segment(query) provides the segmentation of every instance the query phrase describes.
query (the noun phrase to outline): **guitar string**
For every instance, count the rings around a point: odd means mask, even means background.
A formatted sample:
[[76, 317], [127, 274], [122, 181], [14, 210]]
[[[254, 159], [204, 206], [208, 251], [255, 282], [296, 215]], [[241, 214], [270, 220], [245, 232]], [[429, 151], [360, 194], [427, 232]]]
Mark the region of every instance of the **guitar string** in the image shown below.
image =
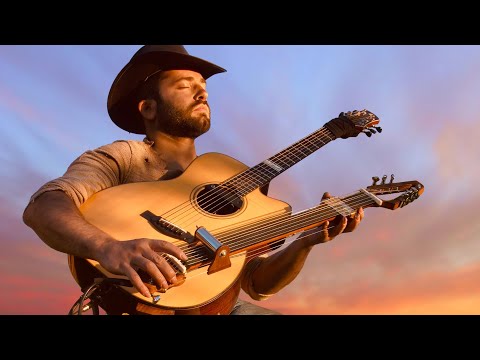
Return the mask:
[[[336, 210], [329, 205], [321, 203], [315, 207], [293, 214], [283, 214], [266, 219], [268, 221], [267, 225], [260, 229], [250, 229], [249, 232], [244, 232], [239, 236], [235, 234], [226, 236], [233, 231], [241, 230], [241, 227], [236, 229], [232, 226], [232, 230], [219, 232], [218, 238], [222, 237], [222, 234], [225, 234], [225, 239], [222, 238], [222, 244], [226, 244], [230, 242], [238, 247], [232, 251], [245, 248], [249, 245], [259, 243], [255, 240], [245, 240], [239, 243], [237, 240], [248, 236], [248, 239], [254, 239], [254, 235], [260, 231], [264, 235], [269, 235], [268, 231], [275, 230], [273, 231], [284, 230], [278, 226], [284, 224], [288, 226], [293, 226], [298, 223], [302, 224], [305, 219], [309, 219], [320, 213], [324, 212], [323, 217], [326, 219], [340, 214]], [[191, 265], [195, 265], [204, 261], [210, 260], [210, 257], [204, 255], [205, 248], [196, 246], [194, 249], [188, 249], [190, 245], [186, 244], [178, 245], [186, 254]], [[371, 199], [361, 192], [352, 193], [342, 198], [354, 199], [356, 203], [348, 204], [355, 207], [360, 207], [368, 204], [372, 204], [372, 201], [362, 202], [362, 197], [371, 200]], [[299, 230], [294, 233], [278, 240], [273, 240], [272, 242], [254, 250], [255, 251], [261, 251], [262, 248], [267, 250], [267, 252], [271, 250], [272, 244], [276, 241], [281, 241], [290, 236], [303, 230]], [[176, 268], [175, 264], [167, 255], [163, 254], [164, 259], [171, 265]], [[306, 226], [312, 225], [308, 223]], [[263, 221], [266, 218], [262, 217]], [[320, 226], [323, 221], [321, 220]], [[354, 198], [359, 198], [359, 200]], [[329, 211], [324, 211], [325, 209]]]
[[[186, 201], [163, 214], [162, 217], [166, 218], [169, 222], [176, 224], [178, 226], [183, 227], [191, 225], [196, 220], [200, 218], [197, 210], [192, 208], [190, 201]], [[205, 202], [205, 206], [217, 206], [212, 211], [217, 211], [235, 199], [236, 194], [232, 194], [229, 198], [226, 198], [213, 189], [198, 197], [197, 202]], [[250, 189], [247, 185], [250, 183], [248, 178], [255, 176], [264, 182], [269, 179], [268, 177], [264, 177], [260, 174], [254, 173], [251, 175], [248, 173], [251, 168], [221, 183], [220, 185], [227, 183], [229, 183], [244, 192], [247, 191], [249, 192], [260, 186], [256, 183], [254, 187]], [[289, 154], [281, 154], [286, 151], [284, 150], [277, 155], [271, 158], [274, 161], [291, 166], [283, 159], [288, 157]], [[262, 168], [263, 167], [266, 172], [276, 176], [277, 174], [272, 172], [269, 166], [263, 163], [261, 163], [254, 167]], [[319, 133], [312, 137], [318, 137], [322, 136], [326, 137], [325, 133], [329, 130], [323, 129], [316, 132]], [[311, 136], [312, 134], [297, 142], [296, 144], [300, 143]], [[189, 215], [193, 215], [194, 216], [186, 219], [184, 218]], [[182, 221], [190, 221], [185, 225]], [[187, 209], [186, 213], [181, 211]], [[295, 144], [291, 146], [292, 148]], [[298, 156], [297, 158], [301, 160]]]
[[[254, 246], [269, 240], [273, 237], [277, 237], [283, 235], [278, 231], [290, 230], [291, 233], [282, 238], [301, 232], [303, 227], [309, 228], [307, 227], [314, 228], [313, 224], [318, 223], [317, 227], [324, 222], [330, 217], [334, 217], [339, 214], [333, 210], [323, 211], [326, 209], [319, 208], [319, 209], [295, 217], [291, 219], [286, 219], [278, 221], [269, 226], [265, 226], [255, 229], [248, 234], [244, 234], [242, 233], [233, 238], [233, 241], [225, 240], [221, 239], [222, 243], [230, 247], [232, 252], [239, 250], [245, 249], [250, 246]], [[201, 251], [192, 254], [192, 259], [199, 261], [208, 260]], [[313, 219], [319, 213], [323, 215], [323, 219]], [[257, 236], [262, 236], [263, 241], [258, 241]], [[305, 224], [305, 220], [310, 220], [309, 224]], [[263, 246], [270, 247], [271, 245], [267, 243]], [[271, 242], [277, 240], [277, 239], [269, 241]], [[291, 227], [296, 226], [296, 229]]]
[[[301, 223], [306, 218], [310, 218], [319, 214], [317, 213], [325, 212], [324, 220], [340, 214], [329, 205], [321, 203], [315, 207], [297, 213], [292, 215], [283, 214], [275, 218], [275, 217], [267, 219], [268, 222], [267, 227], [262, 227], [260, 230], [264, 232], [273, 228], [275, 232], [279, 230], [278, 224], [287, 223], [292, 224], [292, 219], [297, 222], [293, 223], [294, 224]], [[260, 243], [255, 240], [245, 243], [245, 242], [238, 248], [238, 242], [234, 243], [241, 237], [245, 237], [254, 238], [255, 233], [259, 231], [258, 229], [250, 229], [250, 233], [243, 233], [239, 236], [231, 232], [242, 230], [242, 228], [232, 227], [233, 230], [225, 231], [220, 232], [217, 236], [221, 239], [223, 244], [231, 243], [237, 247], [232, 250], [234, 251], [248, 247], [244, 244], [250, 245]], [[358, 208], [362, 206], [375, 204], [372, 199], [362, 192], [353, 193], [343, 197], [343, 199], [348, 199], [347, 205], [351, 207]], [[189, 258], [190, 262], [193, 259], [198, 260], [198, 256], [203, 256], [201, 248], [194, 248], [189, 251], [185, 249], [186, 253], [190, 253]], [[383, 190], [371, 190], [371, 194], [380, 192], [385, 195], [399, 192], [399, 188], [393, 188], [389, 191]], [[226, 236], [230, 232], [229, 238], [223, 239], [222, 236]], [[200, 260], [207, 260], [210, 258], [201, 258]], [[364, 198], [367, 202], [362, 202]], [[305, 226], [310, 226], [311, 222]], [[270, 243], [265, 246], [270, 247]], [[326, 207], [328, 211], [324, 211]], [[180, 246], [184, 248], [186, 246]]]
[[[255, 249], [254, 251], [245, 253], [245, 252], [235, 254], [230, 257], [232, 258], [236, 258], [241, 256], [245, 256], [245, 262], [255, 257], [268, 253], [272, 251], [269, 247], [264, 247], [261, 249]], [[323, 231], [323, 229], [318, 229], [318, 231], [313, 232], [309, 234], [302, 234], [296, 238], [292, 238], [282, 244], [284, 245], [288, 245], [291, 243], [307, 236], [317, 234]], [[208, 269], [204, 271], [199, 271], [192, 275], [188, 276], [188, 281], [198, 276], [206, 274], [208, 271]], [[327, 230], [333, 229], [334, 225], [327, 227]], [[326, 244], [332, 240], [325, 242]]]
[[[291, 234], [283, 239], [275, 240], [273, 242], [259, 248], [249, 251], [245, 254], [245, 252], [242, 252], [232, 255], [232, 258], [238, 255], [246, 255], [247, 258], [253, 258], [253, 257], [279, 249], [282, 245], [288, 244], [295, 240], [297, 240], [309, 235], [316, 234], [324, 230], [319, 226], [312, 228], [313, 229], [320, 229], [309, 234], [302, 235], [304, 231], [301, 232], [298, 237], [293, 239], [289, 241], [284, 241], [284, 240], [297, 234], [299, 232]], [[370, 201], [360, 205], [366, 207], [373, 204], [376, 202]], [[285, 242], [277, 247], [273, 249], [271, 247], [277, 244], [283, 241]], [[336, 225], [332, 225], [326, 229], [330, 229]]]
[[[232, 255], [231, 258], [236, 258], [240, 256], [245, 256], [245, 262], [257, 256], [265, 254], [273, 251], [269, 245], [247, 252], [243, 252]], [[318, 230], [314, 231], [309, 234], [305, 234], [302, 232], [298, 237], [294, 238], [293, 236], [289, 236], [286, 238], [274, 241], [271, 245], [275, 246], [275, 242], [277, 241], [279, 242], [283, 240], [287, 240], [280, 246], [290, 245], [289, 244], [307, 236], [314, 235], [324, 231], [324, 228], [317, 227]], [[199, 271], [194, 274], [189, 276], [188, 279], [194, 278], [198, 276], [206, 274], [208, 270], [203, 271]], [[332, 225], [326, 228], [329, 230], [335, 227], [335, 225]], [[329, 242], [332, 240], [324, 242], [325, 243]], [[285, 239], [291, 238], [288, 240]], [[280, 248], [276, 248], [276, 250]]]
[[[294, 224], [296, 228], [300, 227], [296, 224], [303, 224], [307, 227], [312, 225], [311, 217], [316, 217], [320, 214], [325, 215], [319, 218], [322, 222], [329, 218], [340, 214], [335, 208], [327, 203], [323, 204], [321, 203], [315, 207], [284, 217], [280, 217], [274, 221], [267, 220], [267, 224], [263, 225], [260, 224], [258, 228], [252, 228], [250, 225], [250, 231], [242, 232], [247, 226], [238, 228], [233, 228], [233, 230], [219, 232], [216, 236], [221, 240], [222, 244], [232, 245], [233, 251], [247, 247], [249, 245], [260, 243], [257, 241], [252, 241], [248, 240], [240, 241], [246, 237], [250, 239], [254, 238], [260, 232], [266, 232], [268, 236], [279, 231], [284, 231], [285, 228], [291, 228]], [[361, 191], [339, 198], [335, 198], [343, 202], [339, 205], [345, 209], [344, 204], [349, 207], [356, 210], [361, 207], [367, 205], [372, 206], [375, 202], [369, 196]], [[385, 195], [399, 192], [399, 189], [388, 191], [380, 191]], [[309, 224], [304, 224], [305, 220], [309, 220]], [[237, 235], [240, 229], [241, 234]]]
[[[288, 216], [281, 216], [277, 219], [258, 229], [252, 229], [240, 235], [229, 235], [221, 239], [221, 243], [227, 245], [231, 244], [232, 252], [260, 242], [254, 239], [257, 234], [262, 234], [265, 236], [269, 236], [273, 233], [284, 230], [286, 225], [289, 227], [299, 224], [303, 224], [304, 221], [320, 214], [322, 214], [325, 219], [339, 215], [340, 213], [327, 204], [320, 204], [318, 206], [296, 214]], [[358, 193], [358, 196], [350, 198], [355, 201], [347, 203], [351, 207], [360, 207], [368, 204], [372, 204], [373, 202], [370, 198], [365, 202], [366, 195], [362, 193]], [[197, 261], [200, 260], [208, 260], [208, 258], [195, 259], [195, 256], [202, 255], [202, 250], [193, 248], [189, 252], [186, 248], [185, 250], [190, 261], [192, 261], [191, 256]], [[189, 247], [186, 244], [184, 248]], [[242, 240], [247, 237], [247, 240]]]
[[[257, 236], [261, 236], [263, 238], [268, 238], [265, 241], [270, 239], [280, 231], [283, 232], [287, 231], [296, 233], [300, 232], [303, 227], [314, 227], [313, 224], [318, 223], [318, 226], [329, 218], [333, 217], [339, 214], [339, 212], [327, 206], [322, 205], [315, 208], [280, 219], [274, 222], [269, 222], [264, 225], [261, 224], [255, 228], [244, 232], [240, 231], [236, 235], [230, 232], [224, 235], [222, 233], [217, 236], [221, 239], [222, 243], [230, 246], [233, 252], [259, 243]], [[318, 215], [323, 215], [322, 217], [318, 217]]]
[[[260, 255], [273, 251], [270, 246], [264, 246], [264, 247], [256, 249], [246, 252], [237, 253], [230, 256], [230, 258], [236, 258], [241, 256], [245, 256], [245, 260], [249, 260]], [[275, 243], [280, 241], [285, 240], [281, 245], [283, 246], [288, 245], [293, 242], [307, 236], [312, 235], [319, 233], [323, 231], [323, 229], [319, 229], [319, 230], [311, 233], [307, 235], [299, 234], [301, 235], [293, 239], [293, 236], [290, 236], [286, 238], [274, 241], [271, 245], [275, 246]], [[172, 261], [169, 257], [164, 254], [161, 255], [164, 259], [174, 269], [178, 268], [174, 261]], [[208, 272], [208, 268], [207, 270], [201, 272], [197, 272], [193, 276], [191, 272], [188, 279], [192, 279], [200, 275], [204, 275]], [[327, 231], [331, 229], [336, 225], [331, 225], [333, 226], [327, 227]], [[202, 266], [198, 269], [204, 268], [206, 266]], [[179, 272], [177, 272], [177, 275], [182, 274]], [[287, 239], [290, 237], [291, 239], [287, 241]], [[198, 270], [196, 268], [192, 270]]]

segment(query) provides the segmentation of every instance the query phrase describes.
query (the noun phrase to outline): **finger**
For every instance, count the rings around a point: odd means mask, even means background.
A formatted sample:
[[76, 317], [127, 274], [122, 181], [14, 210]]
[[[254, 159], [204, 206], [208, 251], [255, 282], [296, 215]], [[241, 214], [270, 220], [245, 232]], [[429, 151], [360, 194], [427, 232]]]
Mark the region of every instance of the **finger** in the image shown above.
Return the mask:
[[319, 235], [320, 239], [316, 242], [325, 243], [331, 240], [328, 229], [331, 222], [327, 221], [323, 223], [321, 227], [321, 231]]
[[149, 290], [142, 280], [138, 274], [134, 269], [130, 267], [129, 269], [126, 269], [125, 274], [129, 279], [134, 287], [144, 296], [148, 298], [152, 297]]
[[[312, 230], [316, 231], [311, 234], [315, 234], [315, 239], [313, 242], [313, 244], [325, 243], [331, 241], [330, 237], [328, 233], [328, 228], [330, 225], [330, 221], [326, 221], [318, 228]], [[320, 231], [317, 230], [321, 229], [320, 230]]]
[[365, 213], [364, 215], [364, 210], [362, 207], [357, 210], [357, 211], [359, 215], [359, 220], [362, 221], [364, 217]]
[[168, 282], [165, 277], [163, 273], [165, 270], [165, 266], [169, 267], [166, 261], [164, 266], [160, 267], [150, 260], [144, 257], [142, 257], [136, 261], [135, 265], [150, 275], [152, 279], [156, 284], [162, 288], [168, 288]]
[[345, 233], [352, 232], [357, 227], [358, 223], [359, 222], [355, 219], [349, 219], [346, 227], [345, 228], [343, 232]]
[[356, 229], [356, 228], [359, 224], [361, 221], [363, 217], [363, 209], [361, 212], [359, 208], [356, 212], [351, 215], [351, 218], [348, 219], [348, 223], [344, 231], [345, 232], [351, 232]]
[[148, 259], [152, 261], [157, 267], [160, 271], [164, 277], [170, 283], [177, 283], [176, 273], [168, 261], [168, 259], [164, 253], [150, 252], [150, 253], [143, 255]]
[[160, 252], [164, 252], [172, 255], [178, 258], [178, 259], [186, 261], [188, 259], [186, 255], [180, 248], [173, 244], [167, 241], [161, 240], [150, 240], [150, 247], [155, 251]]
[[347, 218], [342, 216], [341, 221], [329, 231], [329, 237], [333, 239], [333, 238], [337, 236], [344, 231], [348, 223]]
[[301, 237], [301, 238], [305, 238], [304, 240], [307, 245], [315, 245], [320, 243], [324, 243], [330, 241], [328, 230], [329, 225], [329, 221], [327, 221], [318, 227], [305, 231]]

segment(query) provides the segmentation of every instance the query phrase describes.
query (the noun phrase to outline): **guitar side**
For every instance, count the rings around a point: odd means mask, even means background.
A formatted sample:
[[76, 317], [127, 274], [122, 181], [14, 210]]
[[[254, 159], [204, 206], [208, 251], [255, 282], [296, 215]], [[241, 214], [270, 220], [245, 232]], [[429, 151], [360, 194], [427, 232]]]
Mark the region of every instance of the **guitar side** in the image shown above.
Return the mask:
[[[209, 153], [200, 156], [192, 162], [182, 175], [174, 179], [162, 181], [133, 183], [121, 185], [98, 192], [79, 208], [86, 220], [120, 241], [142, 238], [158, 239], [168, 241], [178, 246], [185, 246], [187, 242], [163, 234], [140, 215], [147, 211], [160, 216], [167, 214], [166, 219], [191, 234], [195, 234], [196, 229], [201, 226], [209, 231], [242, 223], [254, 222], [273, 213], [280, 214], [291, 214], [290, 204], [268, 197], [257, 189], [242, 197], [242, 205], [231, 214], [219, 215], [208, 212], [200, 206], [197, 200], [202, 190], [207, 186], [220, 183], [248, 169], [244, 164], [228, 156], [217, 153]], [[232, 291], [238, 292], [239, 281], [242, 270], [247, 261], [247, 252], [231, 255], [231, 267], [209, 274], [206, 266], [195, 268], [185, 274], [185, 282], [179, 286], [171, 287], [163, 293], [159, 293], [160, 298], [156, 303], [140, 294], [134, 287], [120, 286], [126, 296], [139, 303], [156, 309], [176, 312], [189, 311], [193, 312], [208, 308], [212, 302], [227, 299], [231, 302], [236, 301], [236, 296], [231, 296]], [[93, 283], [94, 278], [90, 278], [90, 271], [85, 272], [84, 260], [69, 255], [70, 270], [77, 283], [83, 287], [87, 283]], [[124, 277], [110, 273], [94, 260], [87, 259], [88, 264], [105, 277], [126, 279]], [[235, 303], [225, 307], [227, 312]]]

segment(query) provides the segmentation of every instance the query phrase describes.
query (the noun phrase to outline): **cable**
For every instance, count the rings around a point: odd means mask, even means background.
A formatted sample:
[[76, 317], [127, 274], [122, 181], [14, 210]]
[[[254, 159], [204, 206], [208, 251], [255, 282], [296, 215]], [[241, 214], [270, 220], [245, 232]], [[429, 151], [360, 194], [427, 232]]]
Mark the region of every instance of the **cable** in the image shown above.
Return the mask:
[[[89, 286], [74, 304], [68, 314], [71, 315], [82, 315], [87, 309], [91, 308], [94, 315], [98, 315], [99, 313], [98, 305], [95, 301], [91, 299], [84, 309], [84, 302], [88, 299], [94, 294], [96, 290], [100, 288], [102, 283], [104, 279], [100, 278], [101, 279], [95, 279], [93, 284]], [[77, 305], [78, 309], [76, 311], [74, 310]]]
[[[102, 292], [107, 293], [111, 288], [111, 286], [133, 286], [131, 282], [125, 279], [105, 278], [95, 278], [93, 284], [88, 287], [79, 298], [73, 305], [69, 311], [68, 315], [82, 315], [86, 310], [92, 309], [93, 315], [99, 315], [99, 306], [98, 304], [101, 300]], [[84, 305], [85, 301], [89, 299], [91, 300], [88, 304]], [[95, 299], [90, 298], [96, 293]], [[96, 294], [97, 290], [101, 294]]]

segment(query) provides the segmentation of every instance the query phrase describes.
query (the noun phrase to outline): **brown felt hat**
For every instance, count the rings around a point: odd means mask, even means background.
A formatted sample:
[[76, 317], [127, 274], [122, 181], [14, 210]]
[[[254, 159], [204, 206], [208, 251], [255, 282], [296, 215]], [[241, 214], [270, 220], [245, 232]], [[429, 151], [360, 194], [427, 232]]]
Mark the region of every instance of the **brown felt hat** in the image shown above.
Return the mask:
[[183, 69], [195, 71], [199, 73], [206, 79], [215, 74], [227, 71], [226, 70], [214, 64], [202, 59], [189, 55], [187, 51], [183, 45], [144, 45], [135, 53], [131, 59], [119, 73], [113, 82], [108, 96], [107, 105], [109, 116], [116, 125], [130, 133], [145, 134], [145, 129], [142, 118], [139, 112], [135, 101], [134, 90], [151, 75], [161, 70]]

